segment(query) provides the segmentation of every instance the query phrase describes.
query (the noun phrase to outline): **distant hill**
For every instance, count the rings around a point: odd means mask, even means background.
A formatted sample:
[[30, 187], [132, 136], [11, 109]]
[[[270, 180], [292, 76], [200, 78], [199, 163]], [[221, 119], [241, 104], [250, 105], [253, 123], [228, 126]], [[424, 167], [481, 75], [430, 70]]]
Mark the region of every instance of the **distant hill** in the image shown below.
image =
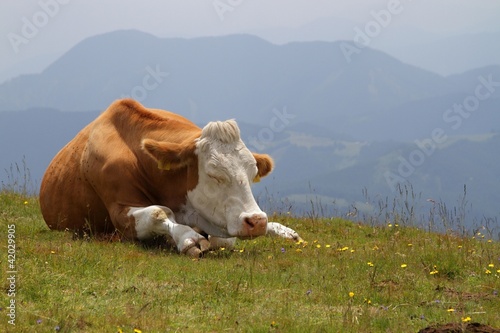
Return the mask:
[[[443, 36], [431, 31], [427, 31], [404, 25], [387, 27], [381, 33], [370, 40], [370, 47], [386, 53], [406, 63], [444, 76], [461, 73], [472, 69], [492, 65], [500, 65], [500, 33], [495, 23], [486, 23], [482, 28], [476, 26], [466, 32]], [[292, 40], [297, 41], [328, 41], [333, 42], [341, 40], [353, 40], [357, 34], [355, 28], [362, 30], [366, 27], [367, 22], [357, 22], [338, 17], [324, 17], [295, 28], [273, 28], [254, 31], [253, 33], [277, 44], [285, 44]]]
[[442, 75], [447, 75], [459, 73], [479, 67], [484, 67], [490, 65], [500, 65], [500, 32], [485, 33], [467, 34], [418, 43], [406, 43], [405, 47], [401, 47], [393, 41], [389, 44], [377, 46], [376, 48], [384, 51], [406, 62]]
[[[271, 105], [292, 106], [299, 112], [305, 112], [322, 120], [335, 120], [337, 115], [349, 112], [362, 114], [425, 98], [446, 94], [453, 91], [453, 86], [445, 78], [402, 63], [380, 52], [365, 49], [353, 58], [353, 63], [347, 62], [341, 50], [342, 42], [315, 42], [293, 43], [280, 46], [269, 43], [259, 38], [246, 35], [189, 39], [162, 39], [136, 31], [120, 31], [90, 38], [77, 45], [40, 74], [22, 76], [0, 85], [0, 110], [20, 110], [33, 107], [48, 107], [71, 111], [103, 109], [113, 100], [123, 95], [134, 94], [152, 105], [166, 105], [172, 109], [180, 110], [189, 109], [192, 102], [203, 108], [199, 110], [201, 118], [236, 116], [246, 121], [265, 116]], [[150, 72], [157, 72], [156, 77]]]
[[[444, 107], [460, 101], [473, 91], [478, 82], [475, 72], [499, 74], [500, 66], [493, 66], [460, 75], [443, 77], [403, 63], [381, 52], [366, 48], [351, 56], [351, 62], [347, 62], [341, 48], [351, 44], [347, 42], [307, 42], [275, 45], [253, 36], [243, 35], [186, 39], [162, 39], [137, 31], [119, 31], [90, 38], [78, 44], [40, 74], [22, 76], [0, 85], [0, 110], [21, 110], [38, 107], [51, 108], [68, 111], [104, 110], [114, 99], [130, 95], [150, 106], [176, 110], [202, 122], [215, 119], [234, 118], [246, 122], [267, 125], [274, 115], [271, 110], [285, 108], [301, 122], [307, 122], [326, 127], [336, 132], [365, 137], [377, 137], [377, 133], [390, 133], [392, 128], [403, 128], [406, 111], [410, 110], [415, 115], [430, 112], [429, 108], [413, 112], [419, 106], [439, 100]], [[425, 132], [419, 131], [415, 137], [424, 136]], [[393, 140], [408, 139], [395, 135]], [[402, 123], [391, 121], [396, 116]], [[444, 109], [432, 111], [438, 114]]]
[[[461, 194], [464, 183], [469, 186], [468, 195], [476, 216], [498, 216], [499, 170], [491, 166], [500, 164], [497, 156], [500, 128], [500, 66], [481, 67], [461, 74], [444, 77], [404, 63], [384, 53], [366, 48], [354, 55], [351, 62], [346, 61], [341, 49], [349, 42], [303, 42], [275, 45], [255, 37], [244, 35], [189, 39], [163, 39], [135, 31], [119, 31], [89, 38], [76, 46], [39, 74], [22, 76], [0, 85], [0, 181], [7, 181], [10, 166], [25, 159], [33, 179], [38, 182], [52, 157], [81, 129], [117, 98], [130, 94], [147, 106], [170, 110], [185, 116], [202, 126], [210, 120], [236, 118], [241, 127], [243, 138], [251, 150], [273, 154], [277, 168], [270, 177], [255, 187], [256, 192], [275, 196], [278, 202], [290, 197], [307, 204], [311, 193], [347, 208], [354, 202], [363, 203], [361, 191], [364, 187], [379, 198], [394, 195], [386, 179], [388, 171], [397, 175], [402, 160], [417, 156], [419, 148], [415, 142], [430, 139], [438, 128], [446, 138], [403, 180], [412, 182], [415, 190], [423, 196], [446, 200], [453, 205]], [[479, 101], [474, 111], [465, 116], [450, 113], [454, 106], [474, 101], [477, 88], [485, 79], [493, 82], [489, 88], [480, 88], [481, 92], [493, 91]]]

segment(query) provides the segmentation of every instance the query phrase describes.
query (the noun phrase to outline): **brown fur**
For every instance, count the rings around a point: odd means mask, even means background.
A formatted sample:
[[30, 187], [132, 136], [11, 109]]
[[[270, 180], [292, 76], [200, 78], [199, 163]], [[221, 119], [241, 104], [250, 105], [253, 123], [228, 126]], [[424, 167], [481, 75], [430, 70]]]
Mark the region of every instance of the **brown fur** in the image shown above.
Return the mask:
[[[126, 215], [130, 207], [146, 207], [154, 204], [166, 206], [176, 212], [186, 203], [186, 193], [198, 184], [198, 162], [195, 153], [195, 140], [201, 136], [201, 129], [185, 118], [171, 112], [154, 109], [146, 109], [139, 103], [131, 99], [117, 100], [104, 112], [75, 136], [52, 160], [42, 180], [40, 192], [40, 203], [43, 216], [48, 226], [52, 229], [62, 230], [67, 229], [79, 231], [88, 229], [95, 233], [111, 233], [117, 230], [126, 239], [136, 238], [134, 221]], [[272, 161], [268, 155], [255, 154], [260, 176], [266, 176], [272, 169]]]

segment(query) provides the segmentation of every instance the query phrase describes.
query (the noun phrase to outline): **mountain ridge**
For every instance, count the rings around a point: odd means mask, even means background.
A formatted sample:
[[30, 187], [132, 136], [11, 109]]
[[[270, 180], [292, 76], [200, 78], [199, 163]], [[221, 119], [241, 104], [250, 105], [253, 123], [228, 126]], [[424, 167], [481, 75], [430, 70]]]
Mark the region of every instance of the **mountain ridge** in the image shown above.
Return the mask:
[[[23, 76], [0, 85], [0, 150], [3, 158], [0, 168], [8, 172], [10, 163], [18, 163], [25, 158], [34, 178], [39, 181], [51, 158], [81, 129], [115, 100], [124, 96], [134, 97], [146, 106], [169, 110], [185, 116], [202, 126], [208, 121], [235, 118], [240, 125], [243, 139], [251, 150], [272, 154], [276, 161], [276, 170], [266, 181], [254, 187], [257, 192], [279, 193], [282, 198], [300, 198], [313, 192], [326, 198], [342, 198], [343, 202], [361, 202], [361, 188], [367, 188], [382, 197], [393, 194], [384, 176], [388, 171], [397, 174], [402, 159], [408, 160], [419, 148], [415, 142], [431, 138], [434, 130], [441, 128], [447, 137], [446, 144], [439, 147], [407, 178], [419, 193], [454, 201], [453, 189], [469, 182], [476, 214], [498, 215], [496, 189], [499, 172], [486, 166], [498, 164], [493, 152], [498, 141], [500, 90], [490, 83], [493, 92], [469, 116], [460, 118], [460, 123], [445, 121], [448, 110], [473, 98], [477, 87], [484, 81], [500, 82], [500, 66], [487, 66], [451, 76], [443, 76], [404, 63], [379, 51], [364, 47], [349, 64], [340, 48], [344, 42], [296, 42], [277, 46], [255, 36], [241, 35], [193, 38], [161, 38], [135, 31], [122, 31], [89, 38], [74, 47], [40, 74]], [[492, 134], [484, 141], [471, 141], [472, 136]], [[489, 164], [467, 160], [467, 155], [474, 159], [487, 160]]]

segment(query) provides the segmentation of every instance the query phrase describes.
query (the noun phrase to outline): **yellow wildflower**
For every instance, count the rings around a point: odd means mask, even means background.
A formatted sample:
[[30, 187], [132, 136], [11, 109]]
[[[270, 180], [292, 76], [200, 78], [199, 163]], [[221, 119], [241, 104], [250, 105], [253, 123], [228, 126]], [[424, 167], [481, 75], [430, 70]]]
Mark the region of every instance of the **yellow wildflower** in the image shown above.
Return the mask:
[[448, 311], [447, 312], [451, 313], [456, 311], [454, 310], [456, 309], [450, 308], [446, 310]]
[[488, 266], [488, 267], [493, 268], [494, 266], [493, 262], [492, 264], [491, 262]]
[[468, 317], [462, 317], [462, 322], [467, 323], [465, 322], [470, 322], [471, 321], [471, 317], [467, 316]]
[[367, 264], [368, 266], [373, 267], [374, 265], [372, 262], [368, 262]]
[[400, 268], [401, 267], [402, 268], [406, 268], [407, 266], [407, 264], [401, 264]]
[[349, 292], [349, 297], [352, 298], [354, 297], [354, 292], [350, 291], [352, 292]]

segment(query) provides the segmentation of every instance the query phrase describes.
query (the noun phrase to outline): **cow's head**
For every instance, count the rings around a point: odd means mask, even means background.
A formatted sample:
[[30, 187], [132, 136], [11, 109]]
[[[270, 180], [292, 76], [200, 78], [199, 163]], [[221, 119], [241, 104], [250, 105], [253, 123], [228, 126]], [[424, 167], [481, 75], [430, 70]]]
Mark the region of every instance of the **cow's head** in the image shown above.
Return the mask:
[[189, 160], [197, 161], [198, 182], [187, 194], [188, 203], [203, 217], [197, 226], [206, 232], [215, 236], [247, 238], [260, 236], [265, 234], [267, 229], [267, 216], [258, 206], [253, 196], [250, 186], [252, 182], [256, 182], [271, 172], [273, 165], [273, 161], [268, 155], [251, 153], [241, 139], [239, 129], [234, 119], [223, 122], [211, 122], [204, 127], [199, 138], [189, 145], [182, 145], [161, 143], [150, 140], [144, 140], [143, 146], [158, 162], [159, 168], [168, 169], [187, 165]]

